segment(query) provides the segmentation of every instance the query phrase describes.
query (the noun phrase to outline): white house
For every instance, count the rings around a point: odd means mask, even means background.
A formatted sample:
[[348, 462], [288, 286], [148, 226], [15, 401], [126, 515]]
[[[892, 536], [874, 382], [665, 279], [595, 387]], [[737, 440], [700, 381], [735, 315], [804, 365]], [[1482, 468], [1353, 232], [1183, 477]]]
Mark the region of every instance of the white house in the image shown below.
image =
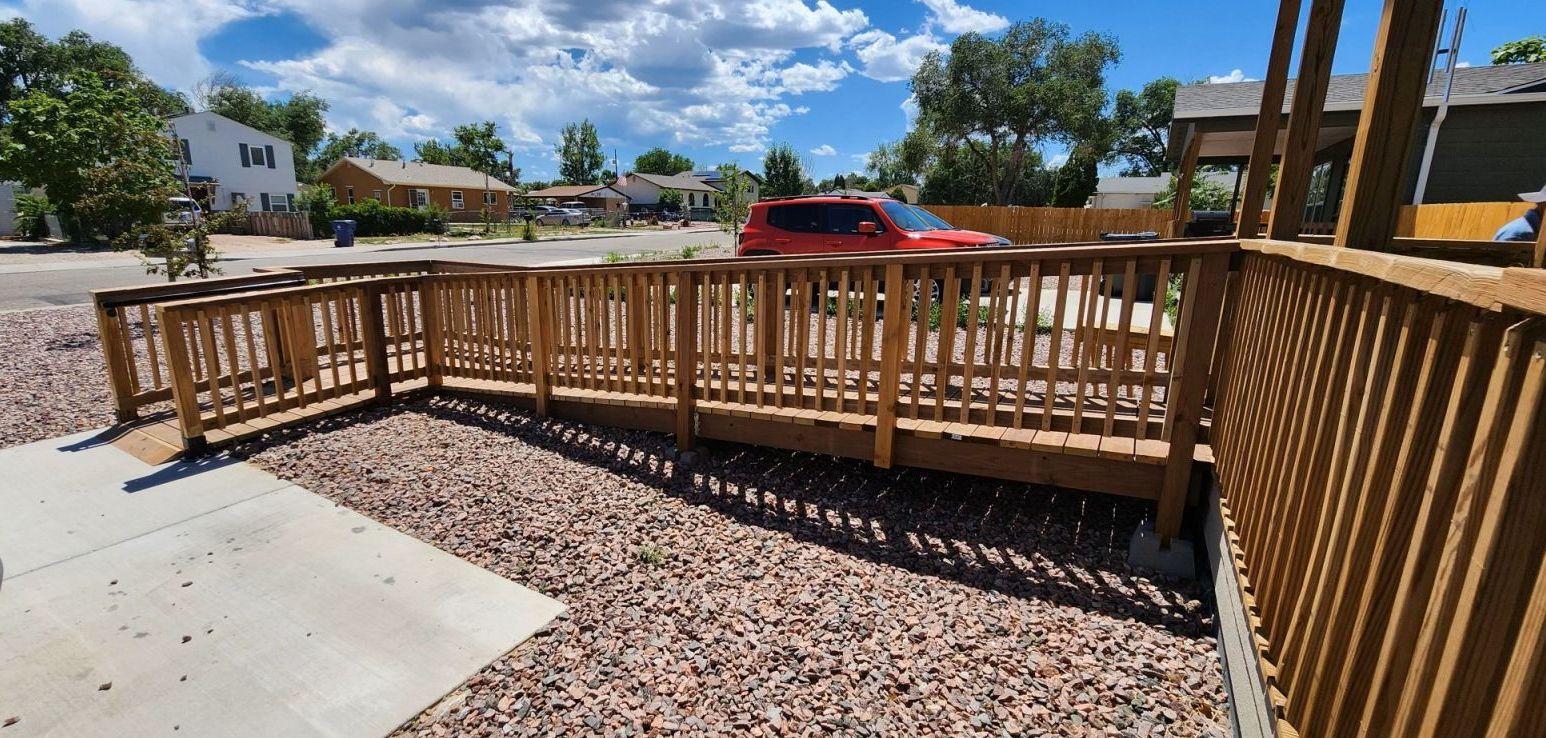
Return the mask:
[[[1096, 194], [1092, 195], [1086, 207], [1112, 209], [1150, 208], [1159, 194], [1165, 191], [1172, 176], [1168, 174], [1154, 177], [1121, 176], [1117, 177], [1103, 177], [1098, 180]], [[1200, 172], [1196, 173], [1199, 179], [1209, 180], [1227, 188], [1234, 188], [1235, 172]]]
[[291, 144], [287, 141], [217, 114], [208, 111], [173, 117], [170, 122], [180, 142], [190, 181], [199, 184], [208, 194], [211, 210], [227, 210], [245, 200], [252, 211], [289, 211], [293, 209], [297, 188]]
[[691, 208], [710, 208], [720, 191], [703, 180], [691, 176], [626, 173], [609, 186], [627, 196], [632, 209], [654, 210], [660, 204], [659, 193], [665, 189], [674, 189], [681, 193], [683, 206]]
[[[726, 189], [724, 178], [716, 168], [707, 170], [686, 171], [678, 173], [677, 177], [689, 177], [700, 180], [722, 192]], [[755, 174], [742, 169], [739, 174], [746, 188], [746, 202], [754, 202], [760, 199], [760, 186], [763, 180]]]

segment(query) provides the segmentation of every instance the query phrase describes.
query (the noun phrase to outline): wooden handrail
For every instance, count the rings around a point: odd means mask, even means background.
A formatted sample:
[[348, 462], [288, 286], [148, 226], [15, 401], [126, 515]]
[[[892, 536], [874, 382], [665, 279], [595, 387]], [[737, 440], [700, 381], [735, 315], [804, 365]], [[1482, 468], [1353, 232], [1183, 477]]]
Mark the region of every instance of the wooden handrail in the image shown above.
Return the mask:
[[1259, 239], [1245, 239], [1240, 242], [1242, 250], [1286, 257], [1301, 262], [1363, 275], [1408, 288], [1489, 309], [1495, 309], [1504, 302], [1499, 293], [1499, 285], [1503, 275], [1503, 268], [1348, 249], [1297, 242]]

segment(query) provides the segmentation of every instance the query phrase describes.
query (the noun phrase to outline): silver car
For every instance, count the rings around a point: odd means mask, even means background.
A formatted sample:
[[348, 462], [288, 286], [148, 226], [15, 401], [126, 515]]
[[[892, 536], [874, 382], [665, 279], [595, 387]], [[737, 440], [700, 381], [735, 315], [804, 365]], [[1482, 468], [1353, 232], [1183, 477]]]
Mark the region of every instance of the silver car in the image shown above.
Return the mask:
[[529, 216], [540, 225], [562, 225], [566, 226], [575, 225], [588, 225], [591, 221], [591, 217], [583, 211], [567, 208], [544, 206], [533, 206], [529, 210], [518, 213], [518, 217], [523, 219]]

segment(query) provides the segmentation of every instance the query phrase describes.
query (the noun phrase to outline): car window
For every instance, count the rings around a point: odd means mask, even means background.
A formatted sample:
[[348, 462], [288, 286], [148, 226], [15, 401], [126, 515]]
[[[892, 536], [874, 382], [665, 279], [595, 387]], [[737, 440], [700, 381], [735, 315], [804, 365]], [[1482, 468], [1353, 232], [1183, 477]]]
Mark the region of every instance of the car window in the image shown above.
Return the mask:
[[916, 231], [931, 230], [935, 227], [919, 216], [908, 206], [895, 200], [889, 200], [881, 203], [881, 207], [896, 226], [906, 231]]
[[767, 222], [772, 227], [795, 232], [820, 232], [822, 228], [822, 206], [818, 204], [808, 203], [769, 206], [767, 216]]
[[875, 212], [873, 208], [867, 205], [847, 204], [831, 204], [826, 206], [826, 223], [825, 232], [839, 234], [859, 234], [858, 223], [863, 222], [875, 222], [878, 230], [884, 230], [880, 219]]
[[910, 209], [920, 218], [929, 224], [934, 228], [940, 230], [959, 230], [959, 229], [926, 209], [916, 206], [910, 206]]

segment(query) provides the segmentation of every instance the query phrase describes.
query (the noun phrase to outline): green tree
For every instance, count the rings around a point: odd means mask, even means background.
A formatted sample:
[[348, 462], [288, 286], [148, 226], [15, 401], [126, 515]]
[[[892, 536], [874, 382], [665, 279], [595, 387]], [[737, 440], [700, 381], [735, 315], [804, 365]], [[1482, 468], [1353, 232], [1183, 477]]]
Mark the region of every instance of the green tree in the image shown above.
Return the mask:
[[782, 197], [803, 194], [806, 177], [804, 169], [793, 147], [786, 143], [777, 143], [769, 148], [763, 157], [763, 170], [764, 182], [760, 191], [764, 197]]
[[[1189, 209], [1194, 210], [1230, 210], [1234, 194], [1231, 189], [1212, 180], [1201, 177], [1194, 177], [1189, 199]], [[1158, 193], [1151, 207], [1158, 209], [1169, 209], [1173, 207], [1177, 193], [1178, 179], [1172, 174], [1165, 189]]]
[[672, 210], [679, 210], [683, 201], [683, 197], [681, 192], [672, 188], [663, 188], [658, 196], [658, 202], [663, 209]]
[[1179, 83], [1175, 78], [1163, 77], [1147, 83], [1138, 93], [1123, 89], [1117, 93], [1111, 118], [1112, 134], [1112, 146], [1107, 158], [1124, 162], [1123, 176], [1158, 176], [1169, 170], [1169, 161], [1167, 153], [1168, 131], [1172, 120], [1176, 91]]
[[[927, 170], [928, 174], [920, 188], [919, 198], [921, 202], [935, 204], [961, 204], [978, 205], [992, 202], [992, 193], [980, 160], [968, 155], [961, 145], [941, 147], [931, 155]], [[1008, 205], [1043, 206], [1048, 204], [1056, 170], [1045, 169], [1040, 152], [1030, 152], [1022, 162], [1021, 181]]]
[[[172, 181], [173, 169], [169, 138], [164, 136], [161, 119], [141, 108], [135, 87], [111, 84], [92, 72], [72, 71], [60, 96], [39, 88], [31, 90], [10, 105], [11, 123], [0, 143], [0, 179], [18, 180], [28, 187], [44, 187], [57, 204], [62, 218], [77, 239], [90, 232], [94, 224], [83, 221], [77, 205], [88, 195], [103, 196], [98, 187], [134, 180], [134, 187], [151, 190], [153, 181]], [[102, 171], [110, 163], [118, 173]], [[101, 214], [100, 208], [89, 213]]]
[[148, 81], [134, 65], [128, 54], [115, 45], [94, 40], [90, 35], [80, 31], [72, 31], [53, 43], [38, 33], [25, 19], [14, 18], [0, 24], [0, 126], [9, 120], [9, 103], [36, 89], [59, 97], [66, 93], [67, 82], [72, 72], [96, 73], [107, 87], [132, 90], [140, 108], [159, 117], [180, 114], [189, 111], [188, 100], [178, 93], [164, 89]]
[[1049, 205], [1056, 207], [1085, 207], [1089, 197], [1095, 193], [1098, 182], [1097, 164], [1094, 157], [1077, 151], [1058, 169], [1055, 175]]
[[559, 179], [568, 184], [594, 184], [598, 182], [600, 171], [605, 163], [596, 127], [586, 119], [579, 123], [571, 123], [562, 128], [561, 141], [555, 148], [559, 161]]
[[865, 171], [874, 175], [874, 181], [882, 186], [891, 186], [901, 184], [916, 184], [918, 172], [910, 167], [903, 151], [903, 142], [880, 143], [868, 156]]
[[738, 236], [749, 212], [749, 188], [746, 181], [747, 177], [735, 163], [726, 163], [716, 167], [722, 180], [721, 191], [714, 197], [714, 211], [716, 219], [722, 231]]
[[321, 170], [325, 170], [338, 160], [347, 157], [352, 157], [389, 160], [400, 160], [403, 156], [401, 150], [382, 139], [375, 132], [350, 128], [344, 135], [329, 134], [315, 158], [315, 163]]
[[459, 164], [496, 178], [509, 177], [506, 156], [509, 150], [504, 141], [498, 137], [498, 125], [492, 121], [482, 122], [456, 126], [453, 131], [453, 157]]
[[639, 173], [663, 175], [674, 175], [684, 171], [694, 170], [695, 165], [692, 159], [683, 155], [673, 153], [661, 147], [654, 147], [636, 157], [634, 161], [633, 171]]
[[1090, 33], [1072, 38], [1067, 26], [1039, 19], [1014, 24], [997, 40], [972, 32], [955, 38], [948, 55], [936, 51], [927, 55], [910, 83], [919, 108], [918, 124], [940, 143], [962, 146], [965, 154], [978, 162], [987, 178], [992, 204], [1006, 204], [1012, 201], [1025, 176], [1025, 160], [1048, 141], [1080, 142], [1090, 140], [1103, 124], [1101, 113], [1106, 104], [1105, 71], [1120, 57], [1114, 37]]
[[1491, 60], [1493, 64], [1505, 64], [1546, 62], [1546, 35], [1537, 34], [1502, 44], [1491, 51]]
[[413, 147], [416, 161], [430, 164], [449, 165], [456, 165], [456, 157], [453, 147], [434, 139], [424, 141], [414, 142]]

